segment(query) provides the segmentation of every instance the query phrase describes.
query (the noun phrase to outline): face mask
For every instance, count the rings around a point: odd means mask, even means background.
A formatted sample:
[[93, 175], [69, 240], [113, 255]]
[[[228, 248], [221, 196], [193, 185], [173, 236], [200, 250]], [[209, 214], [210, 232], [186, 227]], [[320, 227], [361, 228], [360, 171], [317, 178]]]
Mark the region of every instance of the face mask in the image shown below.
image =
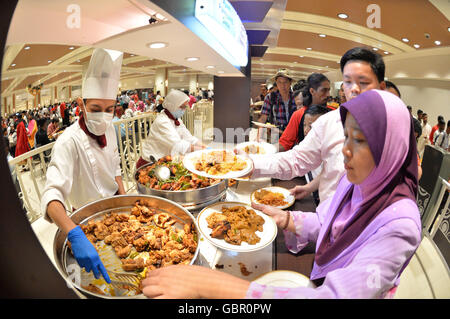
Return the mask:
[[173, 113], [173, 116], [177, 119], [181, 118], [184, 115], [185, 111], [186, 110], [179, 109], [177, 110]]
[[86, 112], [86, 125], [89, 131], [95, 135], [100, 136], [104, 134], [109, 126], [112, 122], [113, 117], [113, 113], [99, 112]]

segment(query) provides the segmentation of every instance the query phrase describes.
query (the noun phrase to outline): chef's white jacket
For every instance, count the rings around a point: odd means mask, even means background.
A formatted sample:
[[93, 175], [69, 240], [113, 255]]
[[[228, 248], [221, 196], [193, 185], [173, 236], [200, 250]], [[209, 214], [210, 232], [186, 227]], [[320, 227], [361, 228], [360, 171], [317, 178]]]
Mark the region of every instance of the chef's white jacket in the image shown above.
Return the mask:
[[106, 197], [112, 196], [118, 191], [118, 185], [115, 180], [115, 176], [121, 176], [120, 159], [117, 146], [117, 140], [115, 134], [115, 129], [111, 123], [106, 132], [107, 145], [103, 149], [99, 146], [97, 141], [88, 136], [80, 127], [78, 121], [65, 130], [57, 140], [52, 150], [51, 162], [49, 164], [46, 176], [47, 179], [41, 200], [41, 208], [44, 213], [47, 220], [51, 221], [46, 212], [48, 203], [53, 200], [58, 200], [64, 205], [66, 199], [71, 204], [73, 208], [79, 208], [88, 203]]
[[181, 155], [186, 154], [189, 150], [191, 145], [196, 143], [200, 140], [193, 136], [185, 126], [181, 119], [179, 119], [180, 125], [176, 126], [173, 120], [171, 120], [164, 112], [160, 112], [150, 126], [150, 131], [148, 136], [144, 141], [142, 145], [142, 156], [145, 161], [150, 161], [150, 155], [154, 156], [156, 160], [167, 155]]

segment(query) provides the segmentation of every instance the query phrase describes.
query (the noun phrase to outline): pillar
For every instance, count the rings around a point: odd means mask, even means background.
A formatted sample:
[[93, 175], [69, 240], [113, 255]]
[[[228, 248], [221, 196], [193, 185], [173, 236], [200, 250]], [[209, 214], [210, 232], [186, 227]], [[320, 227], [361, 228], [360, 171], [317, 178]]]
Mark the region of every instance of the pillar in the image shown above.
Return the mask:
[[238, 77], [214, 76], [214, 126], [222, 131], [224, 141], [226, 138], [226, 128], [234, 129], [241, 128], [244, 130], [248, 130], [250, 123], [249, 113], [250, 101], [251, 79], [251, 60], [250, 51], [249, 49], [248, 65], [244, 68], [241, 69], [245, 76], [243, 77]]
[[15, 112], [16, 107], [15, 106], [15, 93], [13, 93], [12, 96], [12, 103], [13, 111]]
[[167, 95], [167, 91], [168, 77], [167, 79], [168, 72], [167, 68], [157, 68], [155, 72], [155, 79], [154, 92], [160, 91], [162, 96], [166, 96]]
[[195, 93], [197, 89], [198, 81], [198, 74], [191, 74], [189, 77], [189, 92], [191, 93]]

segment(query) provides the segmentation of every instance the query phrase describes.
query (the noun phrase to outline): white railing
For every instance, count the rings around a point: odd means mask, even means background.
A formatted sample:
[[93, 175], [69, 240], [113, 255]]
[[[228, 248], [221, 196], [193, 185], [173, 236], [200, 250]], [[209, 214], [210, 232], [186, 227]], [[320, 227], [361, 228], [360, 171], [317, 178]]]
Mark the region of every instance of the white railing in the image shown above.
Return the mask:
[[[33, 222], [43, 215], [40, 209], [40, 203], [43, 189], [45, 185], [47, 168], [50, 161], [50, 154], [55, 142], [43, 146], [35, 149], [10, 160], [9, 162], [10, 166], [14, 166], [13, 175], [19, 198], [30, 222]], [[150, 127], [158, 113], [143, 113], [133, 117], [112, 122], [117, 133], [118, 145], [122, 174], [125, 190], [128, 192], [135, 190], [136, 186], [134, 179], [135, 165], [141, 154], [143, 140], [148, 136]], [[192, 110], [187, 110], [182, 119], [189, 131], [194, 135], [204, 140], [210, 140], [207, 129], [213, 127], [212, 119], [213, 115], [212, 103], [197, 103], [196, 107]], [[72, 208], [68, 202], [66, 202], [66, 208], [70, 213]], [[198, 121], [202, 121], [200, 126], [201, 132], [198, 131]]]

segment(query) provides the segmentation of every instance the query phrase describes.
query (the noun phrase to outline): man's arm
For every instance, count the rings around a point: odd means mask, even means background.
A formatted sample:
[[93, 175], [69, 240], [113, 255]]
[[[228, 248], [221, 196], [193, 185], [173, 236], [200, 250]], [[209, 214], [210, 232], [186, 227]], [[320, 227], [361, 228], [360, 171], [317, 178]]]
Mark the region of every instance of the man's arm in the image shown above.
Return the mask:
[[120, 195], [124, 195], [126, 194], [123, 183], [122, 178], [122, 176], [117, 176], [116, 175], [115, 180], [118, 185], [118, 194]]

